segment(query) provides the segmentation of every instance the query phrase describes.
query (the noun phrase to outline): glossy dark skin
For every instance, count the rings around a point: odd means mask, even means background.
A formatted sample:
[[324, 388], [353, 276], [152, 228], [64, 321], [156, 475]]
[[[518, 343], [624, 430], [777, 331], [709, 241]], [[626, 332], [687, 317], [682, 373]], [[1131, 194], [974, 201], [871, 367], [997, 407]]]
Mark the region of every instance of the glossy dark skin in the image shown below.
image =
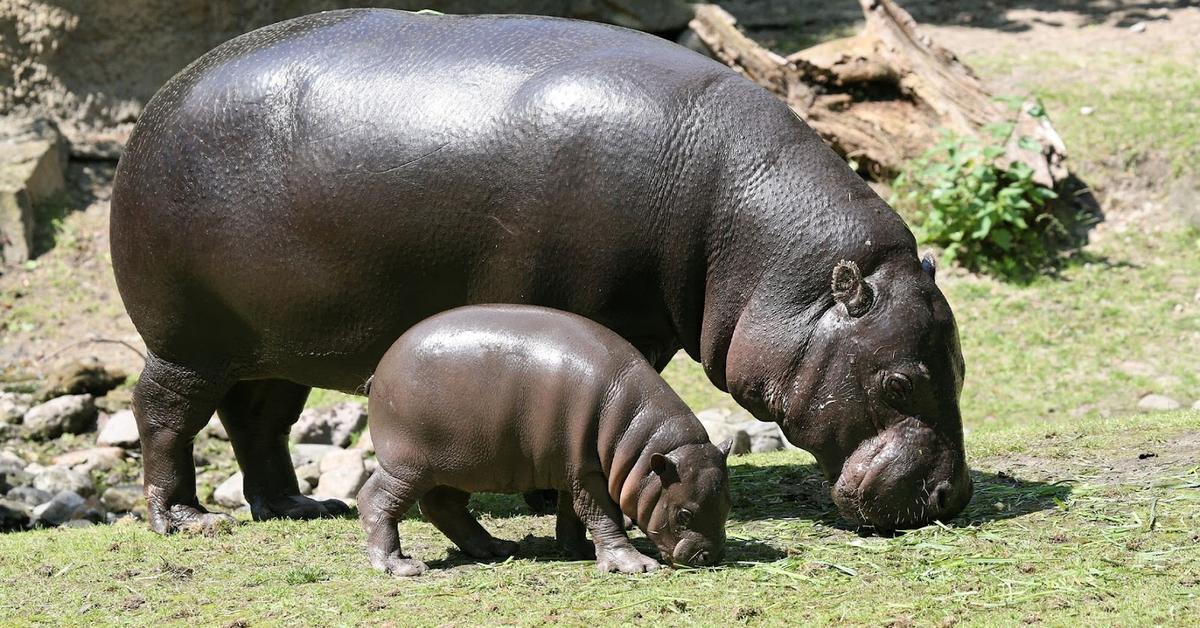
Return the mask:
[[432, 317], [408, 330], [385, 354], [373, 376], [369, 398], [370, 428], [380, 466], [358, 495], [362, 523], [368, 534], [368, 555], [374, 567], [394, 575], [418, 575], [426, 565], [401, 553], [396, 521], [418, 500], [423, 514], [464, 552], [479, 559], [515, 554], [517, 543], [492, 538], [465, 508], [471, 492], [519, 492], [541, 489], [559, 490], [558, 537], [563, 547], [578, 557], [594, 556], [601, 571], [632, 573], [655, 570], [659, 563], [634, 549], [625, 533], [624, 516], [631, 518], [657, 546], [664, 560], [678, 564], [713, 565], [722, 559], [730, 500], [726, 460], [729, 442], [720, 450], [709, 442], [704, 427], [641, 354], [621, 337], [584, 317], [540, 307], [515, 305], [461, 307]]
[[[126, 306], [152, 355], [133, 395], [142, 435], [151, 525], [161, 532], [216, 520], [196, 502], [190, 440], [218, 407], [245, 475], [245, 492], [255, 518], [315, 517], [343, 510], [337, 502], [318, 503], [299, 495], [285, 438], [311, 386], [358, 391], [392, 341], [421, 319], [459, 305], [526, 302], [581, 314], [619, 333], [660, 369], [680, 347], [702, 364], [711, 381], [763, 420], [778, 421], [791, 442], [812, 452], [833, 482], [860, 445], [882, 435], [907, 453], [887, 475], [859, 473], [840, 484], [843, 515], [879, 526], [915, 525], [956, 514], [970, 497], [957, 401], [963, 374], [953, 317], [902, 220], [778, 99], [718, 63], [661, 39], [614, 27], [549, 18], [432, 16], [380, 10], [327, 12], [268, 27], [220, 46], [172, 79], [147, 106], [126, 148], [114, 186], [111, 229], [113, 267]], [[877, 295], [874, 306], [854, 316], [832, 296], [831, 276], [839, 261], [854, 261]], [[913, 384], [903, 398], [883, 395], [883, 381], [903, 370]], [[916, 421], [915, 433], [889, 429], [903, 420]], [[886, 484], [850, 482], [868, 477], [886, 478]], [[922, 446], [904, 445], [916, 433]]]

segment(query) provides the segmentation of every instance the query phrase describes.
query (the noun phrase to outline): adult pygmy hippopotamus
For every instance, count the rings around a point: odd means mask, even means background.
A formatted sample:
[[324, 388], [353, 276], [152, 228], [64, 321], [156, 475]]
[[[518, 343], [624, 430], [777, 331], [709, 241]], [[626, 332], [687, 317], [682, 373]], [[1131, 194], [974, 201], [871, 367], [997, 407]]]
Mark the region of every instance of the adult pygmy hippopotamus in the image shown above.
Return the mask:
[[419, 320], [466, 303], [527, 303], [578, 313], [616, 331], [660, 369], [680, 347], [701, 363], [711, 381], [762, 420], [778, 421], [789, 441], [810, 451], [835, 485], [834, 499], [846, 518], [884, 528], [912, 526], [959, 513], [971, 496], [958, 404], [964, 369], [953, 316], [903, 221], [779, 99], [715, 61], [653, 36], [593, 23], [524, 16], [435, 16], [384, 10], [345, 10], [307, 16], [254, 31], [218, 47], [172, 78], [146, 106], [117, 169], [111, 212], [112, 261], [123, 300], [150, 353], [132, 400], [141, 432], [150, 523], [159, 532], [216, 520], [197, 502], [190, 441], [217, 408], [244, 473], [244, 492], [255, 518], [313, 517], [344, 510], [342, 503], [301, 497], [287, 450], [287, 434], [312, 386], [357, 391], [393, 341]]
[[422, 562], [402, 556], [396, 522], [419, 498], [422, 514], [468, 555], [483, 558], [514, 555], [518, 544], [493, 538], [466, 509], [471, 491], [511, 492], [558, 489], [558, 541], [579, 557], [595, 554], [599, 570], [632, 573], [655, 570], [659, 564], [631, 546], [623, 525], [626, 515], [643, 530], [670, 564], [711, 565], [720, 561], [725, 543], [724, 525], [731, 505], [726, 459], [732, 443], [713, 446], [700, 422], [638, 351], [618, 335], [585, 318], [545, 308], [519, 305], [467, 306], [433, 316], [410, 329], [386, 352], [370, 382], [369, 423], [380, 466], [358, 495], [362, 523], [368, 534], [368, 555], [374, 567], [395, 575], [416, 575], [426, 570]]

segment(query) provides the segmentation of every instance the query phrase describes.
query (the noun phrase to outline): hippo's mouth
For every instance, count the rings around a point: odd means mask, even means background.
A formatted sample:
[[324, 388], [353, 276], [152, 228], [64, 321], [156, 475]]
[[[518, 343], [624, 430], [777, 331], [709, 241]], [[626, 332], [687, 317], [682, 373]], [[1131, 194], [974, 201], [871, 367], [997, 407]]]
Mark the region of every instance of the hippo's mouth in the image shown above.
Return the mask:
[[845, 462], [832, 492], [833, 499], [843, 517], [856, 524], [870, 526], [883, 531], [922, 526], [934, 520], [955, 515], [966, 505], [971, 493], [971, 483], [960, 455], [953, 454], [941, 444], [935, 432], [916, 418], [906, 418], [880, 433], [862, 442]]

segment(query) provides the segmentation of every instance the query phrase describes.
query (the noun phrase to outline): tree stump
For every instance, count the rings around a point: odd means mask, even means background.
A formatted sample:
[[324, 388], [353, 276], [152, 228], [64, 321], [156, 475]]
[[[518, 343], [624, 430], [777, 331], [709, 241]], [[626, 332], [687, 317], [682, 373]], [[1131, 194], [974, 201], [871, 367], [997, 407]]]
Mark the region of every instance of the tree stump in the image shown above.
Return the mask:
[[859, 0], [867, 22], [859, 35], [830, 41], [784, 57], [767, 49], [736, 29], [736, 19], [717, 5], [698, 4], [690, 27], [718, 59], [779, 96], [860, 172], [876, 180], [888, 179], [938, 141], [939, 128], [962, 135], [985, 137], [994, 123], [1014, 125], [1005, 142], [1006, 154], [1000, 159], [1024, 162], [1034, 169], [1034, 181], [1052, 188], [1070, 176], [1064, 164], [1067, 152], [1060, 137], [1035, 103], [1025, 102], [1017, 112], [997, 100], [956, 56], [919, 31], [915, 20], [892, 0]]

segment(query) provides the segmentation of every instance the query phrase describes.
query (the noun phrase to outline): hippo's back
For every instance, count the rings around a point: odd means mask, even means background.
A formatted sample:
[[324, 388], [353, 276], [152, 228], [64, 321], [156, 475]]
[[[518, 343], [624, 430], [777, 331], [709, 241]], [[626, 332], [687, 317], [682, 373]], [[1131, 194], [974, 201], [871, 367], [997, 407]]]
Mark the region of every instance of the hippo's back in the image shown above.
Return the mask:
[[676, 269], [704, 256], [694, 236], [704, 230], [703, 185], [681, 192], [679, 180], [714, 181], [717, 173], [699, 170], [693, 156], [716, 148], [700, 134], [712, 126], [703, 117], [723, 85], [748, 86], [725, 67], [674, 44], [634, 31], [584, 22], [520, 16], [434, 16], [384, 10], [347, 10], [313, 15], [266, 27], [222, 45], [175, 76], [148, 104], [118, 169], [111, 220], [113, 262], [122, 298], [151, 351], [169, 361], [230, 370], [242, 377], [279, 377], [318, 386], [354, 389], [400, 332], [430, 315], [462, 304], [488, 302], [532, 303], [566, 309], [606, 323], [627, 337], [638, 334], [677, 347], [676, 330], [658, 296], [665, 255]]

